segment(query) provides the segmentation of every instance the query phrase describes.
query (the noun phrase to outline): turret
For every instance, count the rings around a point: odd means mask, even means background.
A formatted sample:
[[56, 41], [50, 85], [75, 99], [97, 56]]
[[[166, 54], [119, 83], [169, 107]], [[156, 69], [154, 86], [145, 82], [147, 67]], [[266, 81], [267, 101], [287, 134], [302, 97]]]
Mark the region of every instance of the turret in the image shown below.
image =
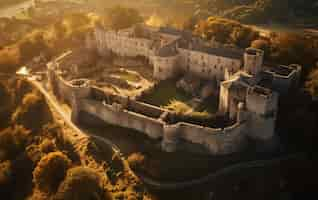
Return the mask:
[[244, 70], [251, 75], [256, 76], [262, 69], [264, 53], [264, 51], [259, 49], [253, 48], [248, 48], [245, 50], [244, 57]]

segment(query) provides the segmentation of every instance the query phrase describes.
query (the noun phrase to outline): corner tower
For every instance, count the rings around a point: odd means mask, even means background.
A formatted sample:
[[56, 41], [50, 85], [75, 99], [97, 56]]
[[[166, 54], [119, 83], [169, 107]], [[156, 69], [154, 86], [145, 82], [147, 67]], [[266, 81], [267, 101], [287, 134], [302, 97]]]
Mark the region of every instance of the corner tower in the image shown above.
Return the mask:
[[263, 61], [264, 55], [264, 51], [259, 49], [253, 48], [247, 48], [244, 53], [244, 70], [249, 74], [255, 76], [262, 70]]

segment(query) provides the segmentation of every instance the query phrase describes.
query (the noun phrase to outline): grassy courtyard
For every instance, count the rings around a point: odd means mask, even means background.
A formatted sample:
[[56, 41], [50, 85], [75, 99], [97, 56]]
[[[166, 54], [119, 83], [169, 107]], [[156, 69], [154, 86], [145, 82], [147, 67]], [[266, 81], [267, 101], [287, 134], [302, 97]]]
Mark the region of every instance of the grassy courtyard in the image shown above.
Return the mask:
[[146, 103], [157, 106], [166, 106], [173, 100], [180, 101], [185, 103], [191, 100], [191, 96], [185, 93], [177, 88], [175, 80], [165, 80], [167, 81], [163, 81], [157, 85], [153, 92], [143, 97], [141, 100]]
[[[164, 107], [166, 108], [175, 107], [175, 105], [183, 105], [188, 107], [194, 111], [199, 112], [205, 112], [211, 114], [217, 112], [218, 106], [218, 97], [214, 96], [212, 96], [206, 99], [202, 102], [194, 109], [192, 107], [190, 102], [193, 97], [192, 96], [177, 88], [175, 80], [165, 80], [167, 81], [163, 81], [157, 85], [155, 89], [149, 94], [142, 97], [141, 101], [152, 105]], [[177, 110], [179, 109], [178, 107]]]

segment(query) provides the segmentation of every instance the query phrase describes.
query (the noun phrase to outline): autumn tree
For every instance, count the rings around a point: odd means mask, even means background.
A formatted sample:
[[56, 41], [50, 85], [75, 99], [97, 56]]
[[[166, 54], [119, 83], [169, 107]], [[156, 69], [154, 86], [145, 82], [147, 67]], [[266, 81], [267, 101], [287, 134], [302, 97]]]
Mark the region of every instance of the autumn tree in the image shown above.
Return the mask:
[[270, 49], [271, 45], [269, 41], [264, 39], [256, 39], [258, 40], [254, 40], [251, 44], [251, 47], [263, 50], [265, 54], [265, 57], [268, 57], [270, 53]]
[[306, 87], [307, 91], [312, 95], [310, 96], [317, 98], [318, 96], [318, 70], [317, 66], [309, 75], [305, 85], [306, 85]]
[[30, 131], [26, 129], [22, 126], [16, 125], [13, 126], [5, 129], [1, 131], [0, 132], [0, 151], [4, 153], [2, 153], [3, 158], [8, 159], [14, 158], [19, 154], [24, 151], [27, 144], [29, 135], [30, 135]]
[[33, 172], [33, 181], [38, 189], [40, 189], [40, 190], [48, 193], [55, 192], [59, 185], [63, 180], [67, 172], [67, 170], [70, 166], [71, 164], [71, 160], [65, 155], [61, 152], [52, 152], [43, 157], [38, 163], [36, 167]]
[[127, 160], [129, 164], [130, 168], [135, 169], [133, 170], [144, 169], [145, 167], [145, 156], [143, 154], [139, 153], [134, 153], [130, 155]]
[[38, 91], [32, 91], [24, 96], [22, 100], [22, 103], [15, 111], [12, 116], [12, 122], [20, 124], [29, 129], [35, 131], [35, 132], [39, 130], [46, 124], [52, 121], [51, 117], [52, 118], [51, 114], [44, 98]]
[[56, 195], [54, 199], [57, 200], [85, 200], [89, 199], [96, 200], [101, 199], [108, 200], [112, 199], [109, 193], [103, 187], [100, 178], [100, 174], [95, 170], [91, 168], [83, 167], [74, 167], [76, 168], [69, 169], [66, 176], [64, 180], [59, 187]]
[[208, 19], [199, 21], [195, 28], [194, 33], [208, 40], [214, 39], [215, 40], [222, 43], [233, 44], [238, 46], [244, 48], [248, 47], [252, 41], [258, 38], [258, 33], [252, 29], [243, 25], [238, 22], [221, 18], [213, 17], [209, 17]]
[[108, 26], [109, 24], [112, 29], [118, 30], [130, 27], [135, 24], [139, 23], [143, 21], [143, 19], [138, 11], [138, 10], [132, 8], [128, 8], [120, 6], [115, 6], [108, 11], [107, 16], [107, 18]]

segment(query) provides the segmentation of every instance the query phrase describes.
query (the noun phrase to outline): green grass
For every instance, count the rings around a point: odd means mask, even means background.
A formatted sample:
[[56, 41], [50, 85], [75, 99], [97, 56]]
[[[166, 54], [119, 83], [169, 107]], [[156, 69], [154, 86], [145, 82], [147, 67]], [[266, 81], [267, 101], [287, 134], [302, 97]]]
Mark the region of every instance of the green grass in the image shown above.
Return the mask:
[[115, 72], [112, 74], [120, 77], [120, 79], [129, 81], [130, 82], [139, 82], [141, 80], [139, 76], [137, 74], [131, 73], [124, 71], [117, 71], [119, 72]]
[[152, 93], [144, 97], [142, 100], [143, 101], [150, 104], [157, 106], [166, 106], [173, 100], [181, 101], [186, 103], [187, 101], [191, 100], [191, 97], [180, 90], [176, 88], [176, 84], [174, 80], [169, 80], [165, 81], [162, 81], [155, 89]]

